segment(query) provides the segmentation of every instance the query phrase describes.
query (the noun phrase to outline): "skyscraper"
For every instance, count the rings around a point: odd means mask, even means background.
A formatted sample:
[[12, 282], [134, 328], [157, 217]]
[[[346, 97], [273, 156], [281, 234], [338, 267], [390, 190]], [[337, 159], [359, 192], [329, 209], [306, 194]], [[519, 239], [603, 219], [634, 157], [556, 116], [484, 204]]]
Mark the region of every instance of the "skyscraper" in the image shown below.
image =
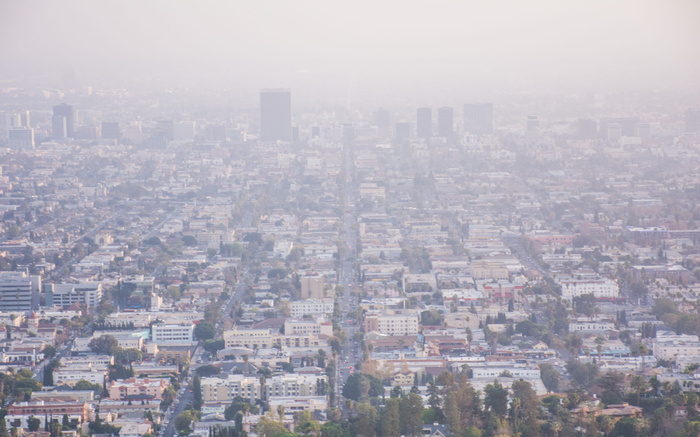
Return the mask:
[[417, 129], [416, 133], [418, 138], [430, 138], [432, 135], [432, 112], [430, 108], [417, 108]]
[[53, 132], [53, 138], [74, 138], [75, 134], [75, 114], [73, 106], [62, 103], [53, 107], [52, 127], [60, 127], [60, 121], [57, 117], [63, 117], [65, 121], [65, 134], [62, 136], [58, 136], [56, 131]]
[[399, 122], [401, 123], [396, 123], [395, 128], [395, 141], [400, 142], [406, 141], [410, 138], [411, 128], [410, 123], [404, 122]]
[[489, 134], [493, 133], [493, 107], [491, 103], [473, 103], [464, 105], [464, 130], [469, 133], [478, 135], [485, 134]]
[[685, 132], [690, 133], [696, 132], [700, 132], [700, 108], [691, 108], [686, 110], [685, 117]]
[[262, 89], [260, 92], [260, 112], [261, 116], [260, 131], [260, 140], [266, 142], [284, 141], [288, 142], [292, 140], [291, 107], [291, 94], [289, 89]]
[[52, 137], [55, 139], [63, 139], [67, 138], [67, 127], [66, 118], [60, 115], [53, 115], [51, 119], [52, 131]]
[[383, 109], [379, 109], [376, 114], [376, 121], [377, 127], [378, 137], [383, 138], [389, 138], [391, 134], [391, 128], [390, 115], [388, 111]]
[[9, 129], [9, 145], [11, 149], [20, 150], [32, 150], [35, 146], [34, 131], [32, 128], [24, 127], [17, 127]]
[[121, 131], [120, 127], [119, 122], [113, 122], [103, 121], [101, 124], [101, 137], [104, 139], [121, 139]]
[[454, 133], [454, 126], [453, 107], [442, 107], [438, 109], [438, 136], [447, 138], [448, 140], [453, 138]]

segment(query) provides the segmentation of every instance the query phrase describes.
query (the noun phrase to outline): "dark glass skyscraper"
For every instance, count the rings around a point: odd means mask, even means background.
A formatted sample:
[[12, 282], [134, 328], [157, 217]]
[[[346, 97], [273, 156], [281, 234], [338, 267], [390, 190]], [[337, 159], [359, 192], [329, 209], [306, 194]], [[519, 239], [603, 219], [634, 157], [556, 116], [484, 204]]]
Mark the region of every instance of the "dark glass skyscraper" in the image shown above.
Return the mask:
[[432, 135], [432, 112], [430, 108], [417, 108], [417, 129], [416, 133], [418, 138], [430, 138]]
[[[63, 103], [53, 107], [52, 127], [54, 132], [53, 133], [54, 138], [75, 138], [75, 114], [73, 106]], [[59, 119], [63, 117], [63, 122]], [[62, 126], [65, 129], [61, 129]]]
[[288, 142], [292, 140], [291, 107], [291, 94], [289, 89], [262, 89], [260, 92], [260, 109], [261, 113], [260, 140], [266, 142], [284, 141]]
[[464, 130], [469, 133], [478, 135], [485, 134], [489, 134], [493, 133], [493, 107], [491, 103], [473, 103], [464, 105]]
[[443, 137], [450, 139], [454, 136], [454, 126], [453, 107], [442, 107], [438, 109], [438, 136]]

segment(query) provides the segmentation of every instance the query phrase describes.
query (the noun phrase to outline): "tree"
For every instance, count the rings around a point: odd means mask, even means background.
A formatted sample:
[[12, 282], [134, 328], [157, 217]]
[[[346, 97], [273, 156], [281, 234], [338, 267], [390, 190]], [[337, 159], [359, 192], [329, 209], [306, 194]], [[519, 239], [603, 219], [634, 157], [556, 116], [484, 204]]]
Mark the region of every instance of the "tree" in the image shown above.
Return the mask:
[[382, 436], [389, 437], [396, 437], [400, 435], [400, 428], [401, 424], [400, 417], [400, 400], [394, 397], [392, 397], [386, 401], [386, 405], [382, 410], [380, 417], [380, 432]]
[[71, 427], [69, 415], [65, 414], [62, 417], [62, 428], [64, 429], [68, 429]]
[[346, 398], [358, 402], [362, 396], [373, 397], [377, 397], [383, 394], [384, 390], [380, 380], [373, 376], [367, 374], [356, 372], [349, 376], [342, 390], [342, 395]]
[[205, 365], [198, 367], [195, 371], [196, 374], [201, 377], [207, 377], [215, 375], [220, 373], [221, 369], [220, 368], [213, 365]]
[[421, 313], [421, 325], [428, 326], [441, 326], [444, 321], [444, 317], [441, 313], [434, 309], [430, 309]]
[[623, 417], [615, 423], [613, 428], [610, 434], [611, 437], [635, 437], [639, 436], [637, 426], [636, 419], [627, 417]]
[[607, 372], [598, 379], [598, 384], [602, 390], [601, 401], [605, 404], [618, 404], [622, 402], [623, 396], [624, 375], [619, 372]]
[[423, 404], [421, 396], [415, 393], [409, 393], [401, 398], [400, 397], [399, 410], [399, 414], [401, 426], [401, 431], [403, 435], [412, 436], [420, 435], [422, 428], [422, 424]]
[[310, 435], [315, 436], [320, 432], [321, 424], [317, 421], [312, 419], [311, 412], [309, 411], [303, 411], [296, 414], [295, 417], [295, 432], [298, 434], [308, 436]]
[[376, 408], [368, 403], [358, 403], [355, 408], [356, 415], [352, 419], [350, 424], [352, 433], [354, 435], [368, 437], [375, 437], [377, 433], [376, 432], [378, 416]]
[[646, 380], [643, 376], [639, 375], [634, 375], [630, 383], [631, 388], [636, 391], [636, 405], [639, 406], [641, 399], [641, 393], [647, 389], [648, 385]]
[[196, 411], [192, 410], [186, 410], [175, 417], [174, 422], [175, 427], [178, 431], [182, 431], [188, 429], [192, 423], [197, 419]]
[[86, 390], [91, 390], [96, 394], [97, 394], [101, 393], [103, 388], [102, 385], [98, 384], [93, 384], [86, 380], [80, 380], [73, 386], [73, 390], [80, 391]]
[[118, 347], [114, 349], [113, 353], [116, 361], [125, 364], [130, 364], [135, 361], [142, 361], [143, 353], [139, 350], [135, 348], [131, 348], [123, 349]]
[[679, 312], [677, 306], [671, 299], [667, 298], [658, 298], [654, 300], [654, 305], [652, 311], [653, 314], [660, 318], [666, 314], [678, 314]]
[[203, 348], [207, 351], [213, 354], [215, 354], [220, 350], [224, 349], [225, 347], [225, 343], [223, 339], [209, 339], [211, 340], [206, 340], [203, 345]]
[[585, 294], [573, 298], [573, 305], [577, 313], [583, 314], [588, 317], [592, 317], [597, 311], [597, 300], [593, 294]]
[[213, 339], [215, 334], [215, 329], [213, 325], [209, 323], [204, 321], [200, 321], [196, 326], [194, 330], [194, 335], [197, 339], [202, 341], [209, 340]]
[[56, 352], [57, 352], [56, 348], [52, 345], [46, 344], [42, 350], [43, 356], [47, 359], [51, 359], [56, 356]]
[[530, 383], [522, 380], [513, 382], [511, 389], [513, 392], [513, 399], [511, 402], [511, 416], [514, 431], [524, 436], [535, 436], [539, 435], [539, 427], [537, 422], [538, 416], [538, 407], [540, 403], [536, 393], [532, 388]]
[[184, 235], [182, 238], [182, 242], [183, 242], [185, 246], [191, 247], [195, 247], [199, 244], [197, 240], [194, 236], [190, 235]]
[[503, 387], [496, 379], [493, 384], [488, 384], [484, 390], [485, 394], [484, 405], [487, 411], [488, 411], [499, 417], [505, 417], [507, 413], [508, 393], [508, 389]]
[[249, 400], [243, 398], [237, 395], [232, 401], [232, 403], [224, 410], [224, 415], [227, 420], [231, 420], [235, 418], [236, 414], [240, 412], [245, 416], [249, 413], [254, 414], [259, 414], [260, 411], [258, 406], [250, 403]]
[[[41, 419], [38, 418], [32, 415], [30, 415], [27, 420], [27, 426], [29, 431], [32, 432], [38, 431], [41, 424]], [[4, 417], [2, 420], [4, 421]]]
[[94, 352], [98, 354], [113, 355], [113, 353], [118, 346], [118, 342], [114, 336], [108, 335], [103, 335], [99, 337], [94, 338], [88, 343], [88, 347]]
[[559, 390], [560, 382], [561, 378], [560, 374], [551, 364], [547, 363], [540, 364], [541, 379], [547, 390], [551, 392], [555, 392]]

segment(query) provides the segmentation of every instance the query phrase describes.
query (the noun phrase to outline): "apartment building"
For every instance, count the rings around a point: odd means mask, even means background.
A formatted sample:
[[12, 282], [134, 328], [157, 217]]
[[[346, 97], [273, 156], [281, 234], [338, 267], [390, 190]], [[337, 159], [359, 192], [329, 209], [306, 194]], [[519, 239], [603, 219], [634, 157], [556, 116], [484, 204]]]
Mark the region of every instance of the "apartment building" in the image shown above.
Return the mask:
[[332, 315], [334, 308], [334, 303], [333, 299], [307, 299], [290, 302], [290, 315], [295, 318], [302, 317], [308, 315]]
[[180, 323], [157, 323], [152, 326], [151, 331], [151, 340], [156, 343], [185, 343], [194, 341], [194, 324], [191, 322], [184, 322]]

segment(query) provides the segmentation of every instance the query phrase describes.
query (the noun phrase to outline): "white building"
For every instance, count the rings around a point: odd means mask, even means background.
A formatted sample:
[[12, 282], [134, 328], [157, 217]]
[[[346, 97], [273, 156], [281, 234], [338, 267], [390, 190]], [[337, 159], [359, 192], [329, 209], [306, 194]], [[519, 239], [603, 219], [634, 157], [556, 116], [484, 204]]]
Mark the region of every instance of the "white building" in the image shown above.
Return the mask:
[[318, 320], [300, 319], [286, 319], [284, 325], [284, 331], [286, 335], [320, 335], [333, 336], [333, 329], [332, 324], [330, 321], [323, 319]]
[[612, 321], [606, 320], [595, 320], [584, 318], [578, 318], [580, 319], [570, 322], [569, 327], [569, 332], [599, 332], [611, 330], [615, 330], [615, 325]]
[[93, 283], [71, 284], [48, 284], [46, 288], [47, 306], [67, 307], [75, 304], [79, 305], [86, 304], [89, 308], [94, 308], [99, 305], [102, 299], [102, 285], [98, 282]]
[[156, 343], [177, 343], [190, 342], [194, 341], [194, 324], [190, 322], [184, 322], [175, 324], [157, 323], [152, 326], [152, 335], [151, 340]]
[[599, 277], [584, 277], [580, 278], [572, 276], [564, 276], [556, 279], [556, 282], [561, 286], [562, 292], [562, 300], [572, 301], [574, 297], [578, 297], [587, 294], [591, 294], [597, 299], [611, 299], [618, 298], [620, 293], [619, 286], [616, 281], [609, 278]]
[[305, 300], [294, 301], [290, 303], [290, 311], [292, 317], [297, 318], [307, 315], [332, 315], [334, 308], [334, 303], [333, 299], [307, 299]]
[[7, 271], [9, 272], [0, 272], [0, 311], [30, 311], [37, 308], [39, 301], [39, 294], [41, 287], [41, 276], [29, 275], [24, 272]]
[[700, 338], [696, 335], [673, 335], [657, 333], [657, 338], [653, 339], [652, 347], [653, 355], [658, 359], [669, 360], [673, 360], [677, 357], [697, 357], [700, 362]]

